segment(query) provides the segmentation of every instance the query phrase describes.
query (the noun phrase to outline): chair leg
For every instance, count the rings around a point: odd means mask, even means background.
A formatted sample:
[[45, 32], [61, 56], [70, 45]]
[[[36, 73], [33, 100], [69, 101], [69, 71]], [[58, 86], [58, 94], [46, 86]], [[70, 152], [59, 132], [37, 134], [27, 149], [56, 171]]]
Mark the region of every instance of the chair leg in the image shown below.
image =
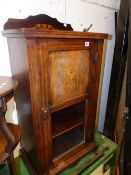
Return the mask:
[[13, 152], [12, 152], [7, 160], [8, 166], [9, 166], [10, 174], [11, 175], [17, 175], [16, 170], [14, 158]]

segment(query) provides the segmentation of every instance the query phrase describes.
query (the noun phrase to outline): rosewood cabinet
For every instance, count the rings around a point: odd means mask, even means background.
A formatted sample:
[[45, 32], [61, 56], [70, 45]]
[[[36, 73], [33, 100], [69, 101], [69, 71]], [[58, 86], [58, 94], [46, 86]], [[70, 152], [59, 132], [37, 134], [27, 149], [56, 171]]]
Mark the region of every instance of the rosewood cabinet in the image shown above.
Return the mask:
[[102, 57], [104, 39], [106, 39], [108, 35], [106, 34], [79, 32], [50, 29], [49, 25], [46, 29], [32, 28], [27, 28], [11, 29], [3, 31], [3, 35], [7, 37], [12, 72], [12, 76], [19, 80], [19, 86], [15, 95], [19, 120], [22, 130], [22, 135], [21, 144], [23, 151], [26, 155], [39, 175], [44, 174], [48, 174], [52, 175], [57, 174], [81, 158], [81, 157], [97, 148], [97, 143], [94, 142], [94, 135], [96, 114], [100, 81]]

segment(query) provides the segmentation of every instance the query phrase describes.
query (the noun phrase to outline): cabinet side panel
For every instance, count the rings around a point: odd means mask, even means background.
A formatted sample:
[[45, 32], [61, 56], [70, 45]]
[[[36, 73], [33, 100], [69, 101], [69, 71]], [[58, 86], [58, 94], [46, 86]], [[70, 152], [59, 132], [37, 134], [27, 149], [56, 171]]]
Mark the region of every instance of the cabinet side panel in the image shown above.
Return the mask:
[[[95, 126], [96, 131], [98, 129], [99, 119], [100, 111], [100, 107], [101, 103], [100, 105], [101, 101], [102, 90], [103, 82], [104, 72], [106, 55], [107, 41], [108, 40], [104, 40], [103, 45], [103, 52], [102, 56], [101, 71], [100, 75], [99, 90], [98, 96], [97, 109], [96, 119]], [[102, 46], [101, 44], [101, 48], [102, 50]]]
[[32, 115], [31, 103], [30, 90], [29, 78], [28, 67], [27, 51], [26, 46], [26, 40], [23, 38], [8, 38], [8, 44], [10, 60], [12, 75], [13, 77], [17, 79], [19, 84], [15, 94], [16, 107], [17, 109], [19, 123], [22, 130], [21, 145], [29, 156], [31, 155], [31, 157], [34, 156], [35, 145], [34, 138], [33, 126]]
[[90, 62], [90, 76], [89, 83], [88, 94], [89, 92], [88, 100], [88, 104], [89, 106], [87, 110], [88, 114], [91, 117], [88, 117], [86, 123], [91, 127], [87, 127], [86, 130], [87, 136], [86, 140], [89, 142], [95, 141], [94, 140], [95, 125], [97, 110], [99, 91], [100, 76], [101, 70], [102, 57], [103, 49], [103, 40], [99, 40], [97, 41], [97, 45], [92, 52]]

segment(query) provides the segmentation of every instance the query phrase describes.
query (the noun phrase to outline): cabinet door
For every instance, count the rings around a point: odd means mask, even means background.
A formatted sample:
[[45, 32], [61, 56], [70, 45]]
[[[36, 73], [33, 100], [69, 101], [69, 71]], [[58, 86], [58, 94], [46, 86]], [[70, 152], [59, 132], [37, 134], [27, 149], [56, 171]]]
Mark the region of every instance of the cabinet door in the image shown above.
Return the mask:
[[[82, 144], [89, 143], [89, 141], [90, 127], [94, 125], [87, 124], [90, 119], [90, 109], [92, 109], [94, 104], [91, 99], [95, 94], [90, 87], [91, 86], [96, 83], [95, 80], [95, 61], [94, 59], [97, 48], [97, 43], [93, 41], [88, 41], [88, 46], [86, 45], [87, 41], [83, 40], [79, 41], [61, 41], [57, 40], [57, 42], [51, 41], [47, 42], [46, 47], [46, 59], [48, 79], [47, 87], [48, 95], [48, 102], [51, 114], [50, 118], [51, 118], [52, 137], [53, 153], [53, 158], [56, 158], [64, 153], [68, 152], [77, 146]], [[90, 92], [93, 93], [93, 95], [90, 94]]]
[[47, 44], [48, 50], [48, 65], [49, 87], [49, 95], [50, 105], [52, 112], [70, 105], [87, 97], [88, 91], [88, 87], [90, 79], [90, 72], [89, 72], [91, 68], [90, 66], [91, 56], [92, 58], [93, 49], [96, 45], [96, 43], [94, 42], [88, 42], [88, 46], [85, 46], [86, 41], [74, 42], [62, 42], [56, 41], [58, 42], [51, 42]]

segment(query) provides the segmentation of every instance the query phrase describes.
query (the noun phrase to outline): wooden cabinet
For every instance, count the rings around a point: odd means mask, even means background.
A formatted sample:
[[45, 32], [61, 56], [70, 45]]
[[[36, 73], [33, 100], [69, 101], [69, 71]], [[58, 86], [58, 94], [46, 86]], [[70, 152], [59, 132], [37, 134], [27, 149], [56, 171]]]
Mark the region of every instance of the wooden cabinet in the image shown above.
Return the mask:
[[47, 29], [25, 28], [15, 29], [11, 29], [3, 31], [3, 35], [7, 36], [12, 73], [12, 74], [19, 82], [19, 87], [15, 96], [16, 97], [17, 109], [22, 130], [21, 146], [29, 159], [32, 163], [39, 175], [44, 173], [52, 175], [57, 174], [64, 169], [72, 164], [84, 155], [96, 149], [97, 145], [94, 141], [95, 120], [96, 116], [97, 105], [101, 68], [103, 47], [104, 39], [106, 39], [108, 35], [104, 34], [68, 31], [56, 30], [49, 30], [49, 26]]

